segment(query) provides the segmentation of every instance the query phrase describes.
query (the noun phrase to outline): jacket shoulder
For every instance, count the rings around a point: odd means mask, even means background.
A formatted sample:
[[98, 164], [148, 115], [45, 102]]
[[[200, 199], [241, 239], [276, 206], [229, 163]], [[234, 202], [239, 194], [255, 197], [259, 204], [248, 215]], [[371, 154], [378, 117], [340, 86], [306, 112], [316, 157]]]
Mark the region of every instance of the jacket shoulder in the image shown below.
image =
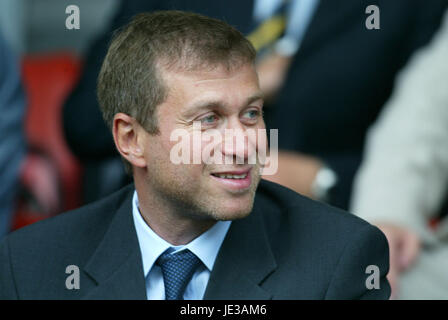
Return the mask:
[[9, 234], [0, 242], [0, 246], [7, 246], [10, 253], [9, 258], [10, 262], [14, 267], [19, 269], [24, 268], [28, 265], [34, 265], [47, 264], [51, 261], [56, 261], [66, 256], [75, 257], [77, 263], [81, 264], [86, 261], [103, 237], [107, 230], [117, 210], [122, 204], [126, 200], [131, 198], [133, 186], [128, 186], [101, 200], [74, 210], [35, 223], [17, 230]]
[[265, 212], [276, 212], [273, 218], [287, 217], [298, 223], [307, 221], [310, 222], [314, 221], [316, 224], [329, 225], [340, 222], [345, 228], [357, 228], [368, 225], [368, 222], [344, 210], [340, 209], [319, 201], [313, 200], [281, 185], [264, 180], [261, 181], [259, 190], [257, 193], [257, 199], [260, 205], [265, 208], [269, 208], [271, 210], [262, 210]]
[[115, 212], [130, 194], [134, 190], [132, 184], [112, 194], [107, 197], [87, 205], [32, 224], [17, 230], [11, 233], [6, 237], [10, 243], [23, 242], [29, 240], [33, 241], [38, 238], [40, 244], [45, 238], [52, 242], [63, 240], [74, 240], [70, 237], [77, 235], [81, 238], [87, 234], [84, 233], [96, 234], [101, 232], [101, 230], [105, 229], [113, 217]]
[[[119, 208], [126, 209], [123, 205], [131, 205], [131, 199], [134, 188], [132, 185], [122, 189], [111, 195], [101, 200], [75, 210], [36, 223], [20, 229], [6, 236], [0, 244], [0, 298], [10, 299], [17, 298], [57, 298], [67, 291], [64, 286], [67, 268], [72, 265], [83, 266], [87, 263], [101, 242], [114, 219], [117, 215]], [[59, 290], [62, 283], [63, 291]]]
[[[279, 266], [275, 280], [268, 284], [278, 290], [277, 299], [354, 299], [358, 298], [387, 299], [390, 292], [385, 276], [388, 271], [388, 248], [387, 241], [383, 233], [376, 227], [348, 212], [305, 197], [293, 191], [274, 183], [263, 181], [257, 195], [257, 211], [263, 218], [265, 231], [273, 254]], [[373, 293], [366, 292], [365, 283], [366, 276], [365, 271], [369, 265], [376, 265], [381, 271], [381, 290]], [[301, 283], [301, 287], [296, 286], [297, 280]], [[282, 283], [281, 287], [277, 288], [277, 283]]]

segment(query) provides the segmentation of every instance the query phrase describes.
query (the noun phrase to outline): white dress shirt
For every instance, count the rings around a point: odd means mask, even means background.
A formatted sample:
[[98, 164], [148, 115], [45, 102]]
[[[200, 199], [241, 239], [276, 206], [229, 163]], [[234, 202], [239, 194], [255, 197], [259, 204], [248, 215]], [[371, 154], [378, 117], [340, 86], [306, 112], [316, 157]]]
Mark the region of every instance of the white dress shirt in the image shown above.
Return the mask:
[[184, 300], [199, 300], [203, 298], [209, 278], [219, 250], [230, 226], [231, 221], [218, 221], [214, 226], [186, 245], [176, 246], [172, 245], [163, 239], [154, 232], [145, 221], [141, 215], [139, 208], [138, 196], [135, 190], [132, 203], [133, 211], [133, 218], [136, 230], [141, 252], [143, 267], [146, 282], [147, 300], [161, 300], [165, 299], [165, 291], [162, 272], [161, 268], [155, 264], [159, 256], [167, 250], [174, 252], [188, 249], [198, 257], [203, 262], [193, 275], [185, 290], [183, 297]]

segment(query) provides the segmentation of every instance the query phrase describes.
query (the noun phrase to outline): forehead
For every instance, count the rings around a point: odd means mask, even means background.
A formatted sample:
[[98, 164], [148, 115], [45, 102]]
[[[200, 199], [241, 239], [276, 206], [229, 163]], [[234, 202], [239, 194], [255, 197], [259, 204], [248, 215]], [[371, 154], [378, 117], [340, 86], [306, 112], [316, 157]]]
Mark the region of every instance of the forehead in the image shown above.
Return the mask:
[[223, 105], [228, 104], [237, 105], [249, 98], [257, 95], [261, 97], [257, 73], [253, 64], [245, 64], [237, 68], [228, 69], [226, 66], [220, 65], [213, 68], [207, 68], [190, 71], [173, 71], [171, 70], [163, 72], [163, 77], [168, 90], [167, 102], [172, 102], [178, 104], [180, 108], [186, 109], [208, 101], [220, 101]]

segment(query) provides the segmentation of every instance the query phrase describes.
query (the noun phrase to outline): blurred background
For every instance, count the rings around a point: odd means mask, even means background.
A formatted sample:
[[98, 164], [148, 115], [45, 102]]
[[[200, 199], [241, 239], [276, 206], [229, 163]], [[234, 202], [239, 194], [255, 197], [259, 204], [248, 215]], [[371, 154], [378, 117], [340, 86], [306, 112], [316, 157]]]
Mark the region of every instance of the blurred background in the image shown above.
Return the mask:
[[[14, 229], [81, 205], [81, 185], [82, 166], [69, 149], [64, 139], [61, 115], [63, 103], [75, 84], [81, 71], [83, 58], [92, 42], [100, 34], [106, 32], [112, 18], [118, 8], [118, 0], [77, 1], [38, 0], [0, 0], [0, 34], [4, 37], [3, 42], [8, 51], [9, 62], [18, 64], [17, 69], [21, 76], [21, 94], [24, 98], [23, 107], [15, 106], [14, 119], [2, 115], [4, 122], [0, 128], [6, 130], [21, 120], [23, 127], [15, 126], [16, 131], [23, 129], [24, 136], [19, 140], [15, 134], [16, 141], [21, 141], [26, 149], [22, 157], [5, 156], [9, 150], [4, 146], [0, 149], [4, 161], [0, 161], [5, 191], [0, 192], [0, 218], [0, 237], [6, 234], [7, 230]], [[82, 28], [69, 31], [64, 23], [69, 15], [65, 13], [66, 7], [73, 4], [82, 9]], [[6, 76], [5, 67], [7, 61], [4, 59], [1, 72]], [[20, 164], [17, 181], [12, 177]], [[0, 109], [4, 112], [9, 112], [5, 103]], [[6, 97], [6, 92], [4, 99], [20, 100], [20, 98]], [[15, 165], [6, 166], [14, 158]], [[5, 177], [7, 171], [11, 171], [10, 177]], [[16, 199], [12, 201], [13, 191]], [[6, 141], [6, 134], [1, 138]], [[12, 132], [10, 140], [14, 139]]]
[[[66, 50], [75, 53], [80, 56], [84, 54], [95, 37], [106, 29], [119, 4], [117, 0], [93, 0], [95, 1], [83, 0], [74, 1], [66, 0], [0, 0], [0, 24], [4, 36], [15, 51], [22, 54], [49, 53], [47, 52]], [[65, 29], [65, 21], [68, 15], [65, 12], [66, 7], [73, 4], [82, 9], [82, 28], [75, 31]]]
[[[112, 33], [139, 12], [173, 9], [193, 11], [225, 20], [246, 35], [258, 52], [257, 65], [261, 86], [266, 95], [265, 116], [267, 127], [279, 130], [279, 169], [276, 175], [263, 177], [284, 185], [306, 196], [352, 212], [378, 226], [388, 238], [391, 254], [391, 270], [389, 277], [393, 290], [393, 298], [407, 299], [448, 298], [448, 224], [445, 218], [448, 208], [448, 19], [446, 0], [219, 0], [0, 0], [0, 238], [16, 229], [102, 198], [132, 181], [125, 173], [109, 132], [102, 119], [96, 98], [96, 79]], [[66, 7], [76, 5], [80, 10], [80, 29], [66, 29]]]

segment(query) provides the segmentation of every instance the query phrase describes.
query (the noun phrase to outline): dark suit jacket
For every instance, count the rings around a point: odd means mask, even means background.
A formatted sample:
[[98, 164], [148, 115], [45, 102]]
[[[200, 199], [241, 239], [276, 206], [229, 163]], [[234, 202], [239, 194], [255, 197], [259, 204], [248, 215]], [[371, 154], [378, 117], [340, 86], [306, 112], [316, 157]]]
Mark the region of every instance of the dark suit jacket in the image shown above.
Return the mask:
[[[266, 122], [269, 127], [279, 129], [279, 147], [317, 156], [326, 162], [339, 174], [339, 186], [331, 193], [330, 204], [347, 209], [353, 177], [361, 161], [366, 131], [373, 122], [392, 91], [396, 73], [406, 62], [415, 49], [427, 43], [439, 25], [448, 0], [321, 0], [308, 28], [299, 51], [295, 57], [285, 84], [274, 105], [265, 109]], [[64, 109], [64, 127], [68, 143], [75, 154], [88, 164], [96, 165], [96, 161], [117, 155], [110, 132], [103, 122], [95, 96], [96, 80], [109, 43], [111, 32], [107, 32], [95, 43], [87, 58], [85, 70], [78, 86], [69, 99]], [[167, 9], [189, 10], [225, 20], [245, 34], [251, 33], [254, 0], [224, 0], [212, 1], [202, 0], [149, 0], [145, 1], [125, 0], [109, 30], [115, 29], [124, 24], [134, 15], [140, 12]], [[368, 5], [378, 5], [380, 12], [380, 30], [367, 30], [365, 26], [366, 15], [365, 10]], [[93, 177], [87, 185], [94, 185], [97, 179]], [[92, 171], [94, 176], [98, 171], [87, 168], [87, 174]]]
[[[205, 294], [206, 299], [387, 299], [390, 294], [390, 287], [385, 277], [388, 271], [388, 246], [385, 237], [377, 228], [350, 214], [303, 197], [287, 189], [273, 183], [262, 181], [257, 192], [253, 211], [248, 217], [233, 222], [218, 254]], [[107, 198], [71, 212], [28, 226], [9, 235], [0, 245], [0, 299], [146, 299], [146, 293], [141, 254], [133, 221], [131, 200], [134, 186], [130, 185]], [[80, 290], [66, 290], [65, 281], [68, 276], [65, 272], [67, 265], [77, 265], [80, 269]], [[379, 269], [380, 288], [368, 290], [366, 286], [366, 267], [375, 264]]]

